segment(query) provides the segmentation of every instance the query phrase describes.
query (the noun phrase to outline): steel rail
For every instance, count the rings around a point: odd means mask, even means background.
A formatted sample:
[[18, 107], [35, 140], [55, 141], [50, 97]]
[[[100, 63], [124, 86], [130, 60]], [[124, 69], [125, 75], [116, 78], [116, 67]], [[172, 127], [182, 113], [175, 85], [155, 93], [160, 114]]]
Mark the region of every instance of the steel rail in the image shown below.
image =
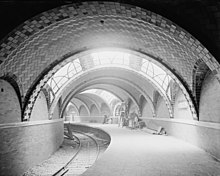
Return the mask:
[[[77, 151], [71, 159], [61, 168], [55, 173], [51, 176], [62, 176], [64, 175], [69, 171], [68, 167], [74, 159], [75, 159], [82, 149], [82, 143], [79, 138], [75, 135], [72, 135], [79, 141], [79, 145]], [[71, 132], [78, 133], [82, 135], [86, 136], [91, 139], [95, 143], [97, 151], [96, 157], [94, 163], [97, 160], [100, 153], [100, 147], [96, 139], [89, 135], [84, 132], [79, 131], [75, 130], [71, 130]], [[74, 139], [68, 138], [69, 140], [73, 140]]]
[[[82, 145], [79, 138], [78, 137], [74, 135], [76, 139], [77, 139], [79, 143], [77, 144], [79, 144], [77, 150], [77, 151], [74, 155], [65, 165], [52, 175], [53, 176], [62, 176], [68, 172], [67, 166], [68, 168], [68, 166], [78, 154], [80, 152]], [[68, 138], [68, 140], [74, 140], [72, 139]]]

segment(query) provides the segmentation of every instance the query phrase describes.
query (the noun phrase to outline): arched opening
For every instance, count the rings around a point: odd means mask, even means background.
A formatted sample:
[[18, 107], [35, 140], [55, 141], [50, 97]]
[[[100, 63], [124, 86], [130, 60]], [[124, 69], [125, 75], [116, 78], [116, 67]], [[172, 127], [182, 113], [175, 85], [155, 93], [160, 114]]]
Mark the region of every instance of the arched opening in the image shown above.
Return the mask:
[[[75, 80], [85, 75], [87, 71], [98, 70], [105, 68], [120, 68], [131, 72], [145, 79], [146, 82], [150, 82], [154, 89], [156, 89], [164, 99], [164, 103], [168, 110], [170, 118], [174, 116], [173, 115], [170, 98], [171, 96], [169, 91], [169, 84], [171, 80], [178, 83], [182, 92], [187, 102], [192, 102], [183, 86], [175, 75], [165, 67], [153, 60], [148, 56], [126, 50], [120, 49], [112, 49], [97, 50], [93, 50], [88, 53], [88, 51], [80, 55], [74, 55], [70, 57], [63, 62], [66, 64], [61, 67], [56, 68], [56, 73], [47, 81], [47, 85], [49, 85], [53, 91], [56, 96], [55, 101], [51, 104], [56, 104], [56, 98], [62, 96], [63, 88], [71, 84]], [[91, 65], [87, 65], [88, 69], [86, 70], [82, 60], [86, 59], [92, 63]], [[196, 115], [195, 114], [195, 110], [191, 103], [190, 108], [192, 116]], [[140, 64], [139, 68], [132, 68], [133, 62], [136, 62]], [[147, 93], [143, 93], [143, 90], [138, 90], [141, 91], [145, 97], [148, 97]], [[162, 68], [158, 67], [155, 63], [163, 67]], [[48, 75], [52, 75], [49, 71]], [[53, 105], [52, 106], [52, 112], [53, 110]], [[54, 70], [50, 71], [54, 72]]]
[[63, 119], [64, 117], [65, 121], [70, 121], [71, 122], [75, 121], [76, 116], [79, 116], [79, 111], [76, 105], [72, 102], [70, 102], [67, 107], [65, 111]]

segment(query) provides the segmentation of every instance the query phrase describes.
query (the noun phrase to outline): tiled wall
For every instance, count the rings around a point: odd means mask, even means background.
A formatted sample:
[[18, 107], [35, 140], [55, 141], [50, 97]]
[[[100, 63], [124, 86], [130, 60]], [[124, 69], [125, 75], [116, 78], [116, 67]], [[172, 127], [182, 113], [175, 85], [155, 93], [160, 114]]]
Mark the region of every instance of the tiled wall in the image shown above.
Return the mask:
[[219, 68], [219, 64], [202, 44], [184, 30], [170, 21], [155, 13], [134, 6], [122, 4], [115, 2], [94, 2], [81, 3], [59, 7], [43, 13], [27, 21], [12, 32], [0, 43], [0, 56], [1, 60], [0, 71], [0, 76], [5, 73], [10, 72], [16, 75], [21, 82], [24, 94], [26, 94], [30, 87], [36, 80], [38, 75], [40, 74], [55, 61], [61, 60], [67, 54], [96, 47], [109, 46], [114, 46], [123, 47], [147, 53], [164, 62], [187, 83], [189, 87], [192, 87], [192, 72], [196, 60], [201, 59], [209, 66], [212, 71], [218, 72]]

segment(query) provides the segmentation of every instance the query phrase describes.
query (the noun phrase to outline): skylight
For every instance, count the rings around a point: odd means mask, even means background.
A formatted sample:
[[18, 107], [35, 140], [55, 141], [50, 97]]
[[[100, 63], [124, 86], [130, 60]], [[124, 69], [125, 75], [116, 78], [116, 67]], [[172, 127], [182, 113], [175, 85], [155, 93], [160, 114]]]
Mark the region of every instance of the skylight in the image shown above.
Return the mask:
[[107, 91], [100, 89], [88, 89], [90, 90], [86, 90], [80, 93], [80, 94], [89, 93], [94, 94], [98, 96], [104, 100], [104, 101], [110, 105], [110, 107], [112, 107], [112, 103], [114, 100], [119, 101], [120, 101], [115, 95]]
[[[55, 96], [59, 90], [69, 82], [78, 76], [84, 73], [89, 69], [95, 69], [99, 67], [119, 67], [127, 69], [133, 70], [142, 75], [157, 87], [165, 96], [170, 97], [168, 89], [169, 88], [169, 84], [172, 79], [168, 73], [164, 70], [152, 62], [150, 57], [144, 55], [140, 55], [132, 54], [131, 52], [122, 50], [115, 50], [96, 50], [83, 55], [79, 56], [74, 60], [75, 56], [72, 56], [73, 60], [69, 62], [58, 70], [49, 80], [47, 83], [52, 89]], [[106, 101], [111, 101], [112, 97], [108, 94], [102, 91], [102, 96], [105, 97]]]
[[129, 62], [130, 54], [128, 53], [117, 51], [97, 51], [99, 52], [95, 52], [91, 53], [91, 57], [92, 55], [94, 65], [119, 65], [117, 64], [129, 66]]

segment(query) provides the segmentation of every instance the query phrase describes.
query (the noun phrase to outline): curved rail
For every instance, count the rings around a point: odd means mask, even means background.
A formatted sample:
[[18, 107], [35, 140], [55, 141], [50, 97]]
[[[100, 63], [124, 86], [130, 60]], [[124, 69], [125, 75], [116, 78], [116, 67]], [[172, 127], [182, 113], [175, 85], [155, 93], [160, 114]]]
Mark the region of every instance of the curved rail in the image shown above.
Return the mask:
[[[82, 145], [79, 138], [78, 137], [74, 135], [76, 139], [77, 139], [79, 143], [78, 142], [79, 145], [77, 151], [74, 155], [65, 165], [52, 175], [53, 176], [61, 176], [67, 173], [68, 171], [67, 166], [68, 168], [68, 166], [78, 154], [80, 152]], [[69, 138], [69, 140], [73, 140], [71, 139]]]
[[[72, 135], [79, 141], [79, 145], [77, 151], [71, 159], [61, 168], [55, 173], [54, 172], [53, 176], [61, 176], [66, 174], [69, 170], [68, 168], [73, 161], [78, 155], [82, 149], [82, 143], [79, 138], [75, 135]], [[97, 149], [97, 152], [96, 157], [94, 161], [95, 162], [97, 160], [100, 153], [100, 147], [96, 139], [89, 135], [83, 132], [78, 131], [76, 130], [72, 130], [71, 128], [71, 132], [78, 133], [82, 135], [87, 136], [89, 138], [94, 142]], [[74, 140], [70, 138], [69, 138], [69, 140]]]
[[[88, 137], [94, 141], [97, 147], [97, 153], [95, 161], [97, 160], [100, 152], [100, 147], [96, 139], [89, 135], [83, 132], [75, 131], [77, 130], [73, 130], [71, 131], [76, 132], [84, 135]], [[74, 134], [74, 136], [75, 136], [75, 135]]]

